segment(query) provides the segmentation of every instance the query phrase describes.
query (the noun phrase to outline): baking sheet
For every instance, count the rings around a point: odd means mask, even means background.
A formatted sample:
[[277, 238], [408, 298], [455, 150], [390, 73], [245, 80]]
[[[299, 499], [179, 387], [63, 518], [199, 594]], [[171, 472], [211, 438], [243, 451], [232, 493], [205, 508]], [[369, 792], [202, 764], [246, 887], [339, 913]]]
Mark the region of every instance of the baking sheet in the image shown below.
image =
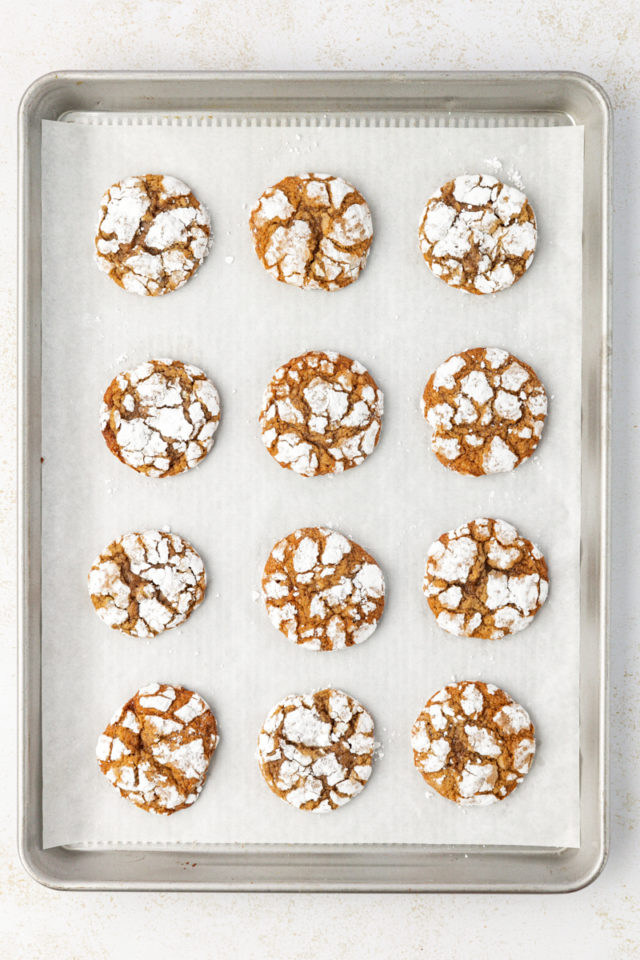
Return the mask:
[[[176, 123], [97, 126], [43, 123], [43, 688], [44, 844], [126, 842], [412, 842], [576, 846], [579, 842], [578, 754], [582, 135], [581, 128], [456, 129], [402, 126], [389, 129], [357, 121], [283, 126], [231, 118], [199, 127]], [[503, 346], [534, 365], [551, 396], [551, 411], [538, 454], [511, 475], [477, 479], [457, 476], [443, 469], [431, 454], [418, 400], [432, 367], [457, 350], [479, 345]], [[365, 464], [339, 477], [305, 480], [279, 468], [262, 448], [256, 424], [262, 391], [277, 365], [305, 349], [336, 349], [364, 362], [386, 393], [386, 410], [380, 446]], [[372, 639], [353, 649], [325, 655], [295, 648], [273, 629], [255, 598], [263, 562], [275, 540], [300, 525], [334, 525], [371, 551], [385, 570], [389, 598], [383, 619]], [[532, 772], [506, 804], [462, 810], [432, 794], [412, 766], [410, 725], [428, 696], [453, 678], [496, 681], [528, 708], [537, 727], [538, 753]], [[528, 630], [498, 643], [451, 637], [437, 628], [420, 590], [425, 549], [440, 533], [480, 514], [507, 518], [543, 549], [550, 567], [552, 594]], [[206, 787], [196, 806], [171, 818], [152, 818], [124, 802], [97, 771], [94, 742], [115, 709], [141, 685], [156, 679], [194, 687], [213, 705], [222, 735]], [[369, 264], [357, 284], [334, 294], [303, 292], [275, 283], [256, 262], [246, 224], [249, 208], [265, 186], [305, 168], [342, 173], [362, 190], [372, 208], [376, 236]], [[365, 792], [335, 815], [320, 818], [294, 810], [269, 793], [254, 762], [255, 740], [266, 711], [283, 695], [330, 685], [345, 688], [373, 712], [381, 755]], [[476, 169], [522, 181], [536, 210], [541, 238], [532, 271], [518, 286], [496, 297], [474, 298], [448, 289], [432, 277], [420, 258], [415, 235], [424, 200], [445, 178]], [[168, 172], [185, 180], [210, 209], [214, 226], [214, 250], [196, 278], [175, 294], [155, 300], [128, 296], [99, 272], [92, 261], [92, 241], [100, 196], [107, 185], [134, 172]], [[203, 366], [220, 390], [224, 411], [214, 450], [196, 471], [160, 482], [139, 476], [109, 455], [96, 423], [100, 397], [115, 371], [154, 356], [171, 356]], [[207, 601], [183, 627], [146, 643], [109, 631], [95, 616], [86, 592], [86, 572], [99, 549], [123, 531], [165, 525], [191, 540], [207, 563], [210, 583]]]

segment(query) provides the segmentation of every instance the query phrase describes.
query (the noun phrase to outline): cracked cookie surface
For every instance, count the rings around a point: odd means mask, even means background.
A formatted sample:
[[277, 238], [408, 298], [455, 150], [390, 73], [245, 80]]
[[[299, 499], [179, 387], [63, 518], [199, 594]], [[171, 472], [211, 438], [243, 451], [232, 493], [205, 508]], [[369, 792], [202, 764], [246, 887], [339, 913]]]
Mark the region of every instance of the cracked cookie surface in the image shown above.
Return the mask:
[[535, 731], [527, 711], [504, 691], [492, 684], [464, 681], [445, 686], [429, 699], [412, 727], [411, 738], [415, 765], [427, 783], [444, 797], [461, 805], [487, 805], [504, 799], [520, 784], [532, 765], [535, 749]]
[[265, 392], [259, 419], [263, 441], [270, 453], [280, 465], [306, 477], [341, 472], [362, 463], [378, 444], [383, 412], [383, 394], [367, 370], [359, 363], [337, 353], [312, 351], [290, 360], [276, 371]]
[[122, 796], [142, 809], [152, 813], [170, 815], [193, 804], [197, 799], [205, 782], [210, 761], [219, 741], [215, 717], [206, 702], [196, 693], [180, 686], [152, 683], [142, 688], [114, 715], [97, 742], [96, 755], [101, 771]]
[[297, 530], [275, 544], [266, 563], [262, 580], [262, 594], [268, 616], [275, 627], [292, 641], [311, 650], [335, 650], [361, 643], [373, 633], [384, 608], [384, 578], [381, 570], [373, 558], [360, 546], [336, 531], [321, 526]]
[[546, 562], [540, 551], [528, 540], [520, 536], [514, 527], [502, 520], [480, 518], [444, 534], [429, 547], [423, 589], [438, 625], [453, 635], [492, 639], [496, 639], [522, 630], [529, 624], [546, 599], [548, 592], [548, 575]]
[[100, 425], [109, 450], [122, 462], [139, 472], [152, 477], [164, 477], [178, 474], [197, 465], [211, 449], [220, 418], [220, 403], [216, 388], [201, 369], [193, 365], [167, 359], [149, 361], [117, 375], [106, 390], [100, 413]]
[[340, 690], [329, 688], [305, 695], [290, 695], [280, 702], [268, 714], [259, 737], [257, 758], [264, 779], [275, 794], [296, 808], [321, 813], [330, 811], [344, 805], [363, 789], [371, 775], [374, 747], [374, 724], [371, 716], [357, 700]]
[[509, 287], [522, 277], [532, 264], [537, 241], [536, 218], [527, 197], [519, 190], [488, 175], [464, 175], [447, 182], [429, 198], [423, 212], [419, 230], [420, 249], [427, 264], [434, 274], [451, 286], [479, 295], [498, 292]]
[[139, 638], [149, 638], [183, 623], [203, 600], [206, 588], [206, 576], [202, 559], [189, 543], [178, 535], [156, 530], [125, 534], [107, 546], [93, 564], [88, 577], [89, 594], [97, 614], [108, 626]]
[[308, 173], [287, 177], [263, 193], [251, 213], [249, 222], [257, 255], [268, 272], [279, 281], [300, 287], [334, 290], [347, 286], [356, 280], [367, 259], [373, 235], [371, 215], [368, 205], [360, 193], [342, 178], [324, 174]]
[[208, 254], [211, 242], [211, 228], [209, 214], [187, 185], [172, 176], [148, 174], [130, 177], [112, 185], [103, 196], [95, 243], [95, 258], [99, 268], [125, 290], [139, 295], [158, 296], [178, 289], [193, 275]]
[[506, 351], [496, 348], [474, 348], [451, 356], [434, 371], [426, 385], [422, 401], [423, 412], [433, 431], [431, 442], [432, 449], [441, 463], [454, 471], [475, 476], [505, 472], [514, 469], [534, 452], [541, 436], [547, 411], [547, 397], [543, 386], [531, 367]]

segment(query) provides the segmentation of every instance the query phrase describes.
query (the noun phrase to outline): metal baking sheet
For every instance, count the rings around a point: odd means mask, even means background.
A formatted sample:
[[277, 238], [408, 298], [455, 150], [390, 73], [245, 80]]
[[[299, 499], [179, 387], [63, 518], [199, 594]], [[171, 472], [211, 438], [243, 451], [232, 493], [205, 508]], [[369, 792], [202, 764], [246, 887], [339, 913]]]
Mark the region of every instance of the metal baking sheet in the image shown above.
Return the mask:
[[[21, 850], [24, 862], [36, 878], [60, 887], [229, 889], [480, 890], [537, 890], [574, 889], [596, 876], [606, 857], [606, 586], [608, 377], [608, 106], [602, 92], [585, 78], [570, 74], [336, 75], [93, 74], [45, 77], [30, 88], [21, 108], [23, 224], [39, 223], [40, 193], [39, 121], [69, 115], [87, 122], [98, 115], [127, 113], [178, 114], [188, 124], [217, 111], [274, 115], [290, 113], [371, 113], [392, 118], [404, 113], [438, 125], [500, 126], [582, 124], [585, 128], [583, 423], [581, 619], [581, 846], [576, 850], [409, 845], [241, 847], [202, 845], [113, 849], [41, 848], [41, 788], [39, 658], [40, 371], [39, 233], [21, 229], [22, 427], [22, 560], [26, 560], [22, 614], [22, 798]], [[198, 863], [185, 878], [185, 863]]]

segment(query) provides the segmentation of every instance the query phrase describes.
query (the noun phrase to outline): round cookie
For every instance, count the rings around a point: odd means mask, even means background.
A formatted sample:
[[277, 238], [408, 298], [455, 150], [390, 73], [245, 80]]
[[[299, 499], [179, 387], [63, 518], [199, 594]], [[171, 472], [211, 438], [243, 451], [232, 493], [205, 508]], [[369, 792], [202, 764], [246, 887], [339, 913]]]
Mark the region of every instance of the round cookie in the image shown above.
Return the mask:
[[265, 566], [262, 582], [262, 595], [268, 615], [274, 626], [295, 643], [313, 650], [335, 650], [361, 643], [373, 633], [384, 608], [384, 578], [381, 570], [374, 560], [362, 547], [335, 531], [324, 527], [312, 527], [297, 530], [278, 542], [273, 548]]
[[342, 178], [324, 174], [307, 173], [287, 177], [264, 192], [251, 212], [249, 223], [258, 257], [267, 271], [279, 281], [304, 288], [318, 288], [331, 291], [344, 287], [355, 281], [366, 263], [373, 235], [371, 215], [368, 205], [360, 193]]
[[122, 462], [137, 471], [151, 477], [165, 477], [174, 475], [196, 466], [211, 449], [220, 418], [220, 403], [216, 387], [197, 366], [168, 359], [146, 361], [130, 371], [119, 372], [106, 390], [100, 413], [100, 426], [108, 448]]
[[97, 742], [96, 755], [101, 771], [121, 795], [140, 808], [152, 813], [170, 815], [193, 804], [199, 796], [206, 778], [210, 761], [219, 741], [215, 717], [207, 704], [197, 693], [179, 686], [153, 683], [142, 688], [114, 715]]
[[444, 797], [461, 805], [487, 805], [504, 799], [520, 784], [531, 766], [535, 751], [535, 732], [527, 711], [502, 690], [492, 684], [464, 681], [449, 685], [438, 691], [429, 699], [412, 727], [411, 738], [415, 765], [429, 785]]
[[95, 243], [97, 266], [126, 291], [142, 295], [155, 296], [166, 294], [181, 287], [194, 273], [208, 254], [211, 242], [211, 230], [209, 214], [187, 185], [174, 177], [150, 174], [130, 177], [112, 185], [103, 196]]
[[269, 452], [280, 465], [306, 477], [342, 472], [359, 464], [372, 452], [378, 443], [383, 411], [383, 394], [369, 373], [360, 363], [334, 352], [311, 351], [292, 359], [276, 371], [264, 394], [259, 419], [263, 441]]
[[496, 348], [473, 348], [450, 357], [433, 372], [425, 387], [422, 403], [423, 413], [433, 429], [431, 447], [441, 463], [456, 472], [476, 476], [506, 472], [514, 469], [534, 452], [541, 436], [547, 411], [547, 397], [543, 386], [531, 367], [506, 351]]
[[434, 274], [451, 286], [460, 288], [474, 294], [490, 294], [506, 289], [520, 279], [532, 263], [537, 240], [536, 218], [527, 197], [519, 190], [488, 175], [464, 175], [447, 182], [429, 198], [424, 209], [419, 230], [420, 249], [427, 264]]
[[257, 757], [262, 774], [271, 790], [278, 796], [296, 808], [321, 813], [330, 811], [344, 805], [362, 790], [371, 775], [374, 746], [374, 727], [372, 717], [357, 700], [340, 690], [325, 689], [310, 694], [288, 696], [269, 712], [259, 736]]
[[514, 527], [504, 521], [480, 518], [446, 533], [431, 545], [428, 551], [423, 589], [438, 625], [453, 635], [490, 639], [496, 639], [523, 630], [531, 621], [546, 599], [548, 592], [548, 575], [546, 562], [540, 551], [528, 540], [520, 536]]
[[88, 575], [89, 594], [97, 614], [108, 626], [138, 638], [149, 638], [183, 623], [203, 600], [206, 588], [206, 576], [202, 559], [189, 543], [176, 534], [155, 530], [125, 534], [109, 544], [95, 561]]

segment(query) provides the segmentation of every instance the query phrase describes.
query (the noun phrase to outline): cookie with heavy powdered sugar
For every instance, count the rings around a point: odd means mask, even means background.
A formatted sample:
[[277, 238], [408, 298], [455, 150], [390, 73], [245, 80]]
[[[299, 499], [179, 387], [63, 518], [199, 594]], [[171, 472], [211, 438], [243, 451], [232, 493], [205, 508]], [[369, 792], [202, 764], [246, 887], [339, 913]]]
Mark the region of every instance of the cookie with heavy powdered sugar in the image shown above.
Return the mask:
[[261, 772], [270, 789], [279, 797], [298, 809], [320, 813], [329, 812], [345, 804], [362, 791], [371, 774], [374, 750], [374, 726], [372, 717], [356, 699], [340, 690], [328, 688], [305, 695], [292, 695], [275, 705], [266, 718], [259, 736], [257, 757]]
[[151, 477], [165, 477], [175, 475], [197, 466], [211, 449], [220, 419], [220, 402], [217, 390], [202, 370], [194, 365], [168, 359], [146, 361], [131, 370], [120, 372], [112, 381], [106, 391], [100, 413], [100, 425], [109, 450], [122, 462], [137, 471]]
[[206, 588], [206, 576], [203, 560], [189, 543], [176, 534], [157, 530], [148, 530], [124, 535], [106, 546], [91, 568], [88, 579], [90, 597], [97, 614], [108, 626], [139, 638], [149, 638], [183, 623], [203, 600]]
[[262, 194], [251, 213], [250, 222], [256, 253], [266, 270], [279, 281], [302, 288], [316, 288], [330, 291], [340, 289], [354, 282], [365, 265], [373, 237], [373, 230], [370, 210], [362, 195], [344, 179], [327, 174], [306, 173], [285, 178]]
[[184, 285], [195, 272], [208, 254], [211, 243], [211, 226], [208, 212], [185, 183], [168, 175], [147, 174], [129, 177], [112, 185], [103, 196], [95, 241], [95, 258], [99, 268], [126, 291], [146, 296], [159, 296], [173, 291]]
[[306, 477], [342, 472], [363, 462], [374, 451], [379, 439], [383, 410], [383, 394], [368, 371], [358, 362], [334, 352], [310, 351], [289, 361], [276, 371], [265, 392], [259, 419], [263, 441], [269, 452], [280, 465]]
[[308, 649], [328, 651], [348, 647], [362, 642], [373, 633], [383, 612], [385, 587], [382, 571], [373, 558], [360, 546], [337, 531], [323, 527], [310, 527], [297, 530], [275, 544], [266, 563], [262, 580], [262, 595], [268, 615], [273, 625], [292, 641]]
[[140, 689], [112, 718], [97, 742], [96, 755], [101, 771], [121, 795], [140, 808], [152, 813], [169, 815], [192, 805], [198, 798], [206, 779], [210, 761], [219, 741], [216, 720], [210, 708], [200, 695], [181, 686], [153, 683]]
[[503, 690], [492, 684], [464, 681], [451, 684], [432, 694], [412, 726], [411, 737], [415, 765], [427, 783], [444, 797], [461, 805], [488, 805], [504, 799], [520, 784], [532, 765], [536, 745], [534, 727], [526, 710]]
[[502, 291], [517, 282], [531, 266], [537, 242], [537, 228], [535, 214], [525, 194], [488, 174], [460, 176], [444, 184], [428, 200], [423, 212], [419, 229], [420, 249], [427, 264], [433, 273], [449, 285], [480, 295]]
[[493, 639], [524, 630], [546, 600], [549, 584], [546, 562], [540, 550], [528, 540], [520, 536], [514, 527], [502, 520], [479, 518], [442, 535], [429, 548], [423, 585], [424, 593], [439, 626], [453, 635]]
[[433, 429], [431, 447], [441, 463], [456, 472], [474, 476], [507, 472], [516, 468], [535, 451], [541, 436], [547, 412], [547, 397], [543, 386], [531, 366], [504, 350], [489, 347], [469, 349], [450, 357], [433, 372], [424, 390], [422, 405], [424, 415]]

